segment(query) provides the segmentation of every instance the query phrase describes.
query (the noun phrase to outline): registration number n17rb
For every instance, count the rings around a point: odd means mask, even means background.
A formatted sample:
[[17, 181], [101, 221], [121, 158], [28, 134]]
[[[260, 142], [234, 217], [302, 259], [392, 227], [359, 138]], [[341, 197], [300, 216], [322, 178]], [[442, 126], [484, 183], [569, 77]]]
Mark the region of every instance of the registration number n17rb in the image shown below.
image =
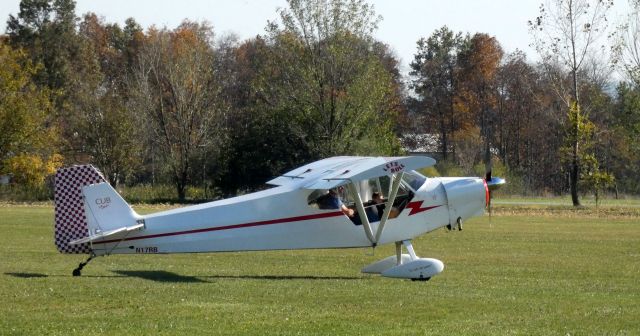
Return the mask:
[[158, 248], [156, 247], [136, 247], [135, 250], [136, 253], [158, 253]]

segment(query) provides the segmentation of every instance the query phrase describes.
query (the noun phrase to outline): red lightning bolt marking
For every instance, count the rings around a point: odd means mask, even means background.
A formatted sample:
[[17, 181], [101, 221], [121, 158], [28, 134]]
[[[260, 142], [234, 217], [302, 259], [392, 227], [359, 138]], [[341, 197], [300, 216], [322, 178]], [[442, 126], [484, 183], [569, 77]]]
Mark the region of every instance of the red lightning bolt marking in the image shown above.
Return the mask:
[[409, 212], [408, 216], [414, 215], [434, 208], [440, 207], [442, 205], [428, 206], [423, 208], [421, 207], [424, 201], [413, 201], [415, 202], [411, 202], [405, 207], [411, 209], [410, 214]]

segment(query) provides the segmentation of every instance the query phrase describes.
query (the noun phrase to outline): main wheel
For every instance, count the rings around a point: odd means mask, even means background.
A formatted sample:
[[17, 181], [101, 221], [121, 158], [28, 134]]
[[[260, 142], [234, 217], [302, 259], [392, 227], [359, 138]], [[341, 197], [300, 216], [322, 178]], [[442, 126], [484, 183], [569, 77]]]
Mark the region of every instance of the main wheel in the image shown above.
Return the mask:
[[421, 281], [425, 282], [430, 280], [432, 278], [428, 277], [426, 278], [413, 278], [410, 280], [415, 281]]

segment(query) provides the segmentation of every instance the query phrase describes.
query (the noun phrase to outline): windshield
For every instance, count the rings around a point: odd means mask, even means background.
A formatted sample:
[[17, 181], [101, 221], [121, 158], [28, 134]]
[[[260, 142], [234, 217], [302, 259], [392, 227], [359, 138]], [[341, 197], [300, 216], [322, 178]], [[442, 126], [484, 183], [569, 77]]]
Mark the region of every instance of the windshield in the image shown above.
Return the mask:
[[426, 181], [426, 177], [416, 171], [412, 171], [410, 172], [404, 173], [402, 179], [406, 185], [408, 185], [413, 191], [417, 191], [425, 182]]

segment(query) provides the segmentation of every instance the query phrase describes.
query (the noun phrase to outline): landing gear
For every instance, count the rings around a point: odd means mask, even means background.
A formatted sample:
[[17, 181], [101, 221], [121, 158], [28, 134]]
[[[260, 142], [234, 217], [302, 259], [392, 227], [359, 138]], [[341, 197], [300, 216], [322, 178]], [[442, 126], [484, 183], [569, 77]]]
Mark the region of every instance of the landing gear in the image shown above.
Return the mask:
[[[433, 276], [442, 272], [444, 268], [444, 264], [440, 260], [429, 258], [421, 258], [416, 255], [410, 240], [404, 240], [395, 242], [396, 251], [396, 255], [388, 257], [384, 259], [369, 265], [361, 271], [365, 273], [375, 273], [387, 277], [409, 279], [413, 281], [428, 281]], [[403, 245], [409, 254], [402, 254]]]
[[[462, 218], [460, 217], [458, 217], [455, 224], [456, 227], [457, 225], [458, 231], [462, 231]], [[449, 232], [450, 231], [455, 227], [450, 224], [452, 223], [450, 223], [445, 226]]]
[[86, 261], [80, 263], [78, 267], [72, 271], [72, 275], [75, 276], [81, 276], [81, 271], [83, 268], [85, 266], [96, 256], [93, 252]]

